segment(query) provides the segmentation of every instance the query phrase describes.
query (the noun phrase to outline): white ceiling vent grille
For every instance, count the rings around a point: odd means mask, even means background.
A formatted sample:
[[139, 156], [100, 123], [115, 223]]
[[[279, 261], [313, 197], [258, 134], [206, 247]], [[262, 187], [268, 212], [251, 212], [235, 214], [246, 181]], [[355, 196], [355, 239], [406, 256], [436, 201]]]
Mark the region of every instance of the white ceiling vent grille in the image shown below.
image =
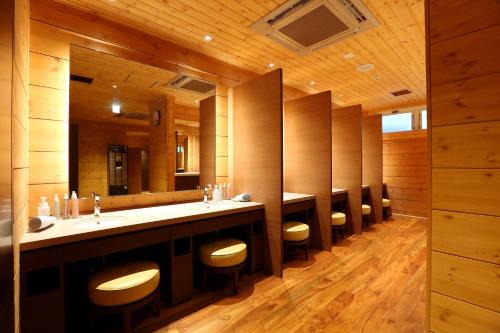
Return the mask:
[[332, 44], [355, 34], [363, 32], [380, 24], [361, 0], [290, 0], [253, 24], [249, 27], [258, 33], [268, 37], [300, 55], [304, 55]]
[[178, 89], [183, 90], [187, 92], [194, 93], [199, 95], [208, 96], [215, 94], [215, 84], [213, 83], [196, 78], [181, 74], [175, 77], [164, 85], [165, 87], [169, 87]]

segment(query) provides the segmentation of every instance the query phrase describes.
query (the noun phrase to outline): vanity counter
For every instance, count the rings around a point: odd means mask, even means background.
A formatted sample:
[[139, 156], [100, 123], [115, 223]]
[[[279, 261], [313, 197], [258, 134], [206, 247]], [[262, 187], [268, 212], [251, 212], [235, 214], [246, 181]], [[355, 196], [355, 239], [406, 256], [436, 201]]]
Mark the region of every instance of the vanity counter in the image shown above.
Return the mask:
[[315, 195], [295, 193], [285, 192], [283, 194], [283, 205], [306, 201], [313, 200], [315, 199]]
[[343, 194], [343, 193], [347, 193], [347, 190], [345, 189], [332, 188], [332, 195]]
[[79, 224], [94, 216], [88, 215], [76, 219], [64, 220], [57, 220], [53, 226], [38, 232], [25, 232], [21, 240], [20, 247], [21, 252], [86, 240], [143, 230], [172, 225], [233, 214], [263, 209], [265, 205], [255, 202], [234, 202], [227, 199], [219, 203], [209, 203], [197, 202], [118, 211], [100, 214], [104, 219], [113, 217], [124, 220], [116, 224], [94, 226], [87, 228], [79, 228]]

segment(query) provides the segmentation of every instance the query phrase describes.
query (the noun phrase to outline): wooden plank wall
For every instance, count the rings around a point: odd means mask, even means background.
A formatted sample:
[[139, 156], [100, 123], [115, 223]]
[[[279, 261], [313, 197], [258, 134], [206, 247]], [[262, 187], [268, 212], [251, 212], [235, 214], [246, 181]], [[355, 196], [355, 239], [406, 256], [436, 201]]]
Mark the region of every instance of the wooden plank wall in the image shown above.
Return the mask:
[[266, 271], [277, 276], [282, 276], [282, 204], [283, 182], [283, 121], [282, 70], [279, 69], [245, 82], [235, 87], [230, 90], [230, 114], [229, 121], [232, 125], [231, 132], [231, 144], [232, 170], [235, 194], [240, 193], [251, 193], [252, 200], [265, 204], [267, 251], [265, 266]]
[[215, 117], [216, 121], [215, 126], [215, 151], [216, 157], [215, 166], [216, 182], [220, 184], [229, 182], [228, 163], [228, 88], [221, 84], [216, 85], [216, 99], [215, 104], [216, 113]]
[[428, 96], [430, 107], [430, 134], [432, 185], [431, 193], [432, 213], [430, 236], [430, 330], [434, 332], [500, 332], [500, 158], [499, 144], [500, 140], [500, 64], [498, 60], [500, 40], [500, 2], [491, 0], [475, 1], [431, 0], [426, 3], [427, 18], [428, 80]]
[[383, 180], [386, 184], [391, 204], [391, 209], [395, 213], [418, 216], [427, 216], [428, 206], [428, 195], [429, 183], [427, 169], [427, 130], [418, 131], [391, 133], [387, 133], [383, 135]]
[[349, 208], [346, 225], [349, 231], [361, 234], [362, 229], [361, 220], [361, 198], [362, 176], [362, 105], [354, 105], [354, 106], [332, 109], [332, 187], [337, 188], [348, 189]]
[[0, 41], [0, 130], [1, 134], [0, 147], [0, 186], [2, 233], [0, 275], [2, 282], [0, 308], [0, 331], [20, 332], [19, 309], [20, 272], [19, 251], [19, 243], [24, 232], [27, 215], [28, 163], [28, 113], [29, 37], [29, 1], [23, 0], [9, 1], [0, 3], [0, 28], [1, 32]]
[[331, 251], [331, 191], [332, 177], [331, 134], [331, 109], [332, 105], [331, 92], [328, 91], [286, 102], [284, 109], [284, 187], [285, 192], [312, 194], [316, 196], [317, 224], [312, 227], [312, 245], [321, 249]]
[[370, 186], [372, 212], [372, 216], [374, 216], [376, 223], [382, 223], [382, 193], [383, 171], [383, 155], [382, 132], [382, 115], [363, 116], [362, 133], [362, 183]]
[[216, 96], [212, 96], [201, 101], [200, 102], [200, 178], [200, 185], [203, 187], [208, 184], [214, 184], [216, 172], [215, 168], [216, 162], [216, 127], [215, 129], [216, 123]]

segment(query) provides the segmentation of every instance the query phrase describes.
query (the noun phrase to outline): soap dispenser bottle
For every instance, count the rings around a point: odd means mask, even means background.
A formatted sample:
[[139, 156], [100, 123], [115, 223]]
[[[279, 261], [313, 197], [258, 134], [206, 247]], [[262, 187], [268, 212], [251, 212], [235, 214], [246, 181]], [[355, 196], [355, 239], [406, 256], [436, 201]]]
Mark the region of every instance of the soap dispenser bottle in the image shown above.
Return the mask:
[[59, 219], [61, 214], [60, 209], [60, 202], [57, 192], [54, 196], [53, 203], [53, 213], [55, 218], [56, 216], [56, 219]]
[[38, 216], [50, 216], [50, 208], [47, 201], [45, 200], [48, 198], [44, 197], [40, 197], [41, 200], [38, 207]]
[[213, 196], [213, 202], [218, 202], [219, 200], [219, 194], [220, 192], [217, 185], [215, 185], [212, 196]]
[[70, 207], [69, 198], [67, 193], [65, 193], [63, 199], [63, 219], [69, 219], [70, 217]]
[[73, 191], [71, 197], [71, 217], [74, 218], [78, 218], [79, 216], [79, 204], [77, 195], [75, 191]]

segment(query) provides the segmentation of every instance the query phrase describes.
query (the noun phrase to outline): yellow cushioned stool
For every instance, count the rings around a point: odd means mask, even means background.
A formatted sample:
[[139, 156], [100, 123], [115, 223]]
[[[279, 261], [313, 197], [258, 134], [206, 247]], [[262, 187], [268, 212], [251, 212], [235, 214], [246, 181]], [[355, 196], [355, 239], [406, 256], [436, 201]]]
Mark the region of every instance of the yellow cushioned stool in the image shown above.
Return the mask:
[[390, 199], [386, 198], [383, 198], [382, 200], [383, 212], [383, 216], [384, 220], [388, 219], [392, 214], [391, 207], [391, 203]]
[[151, 261], [138, 261], [129, 263], [112, 265], [96, 271], [90, 278], [88, 284], [88, 295], [90, 300], [94, 305], [92, 313], [94, 321], [97, 314], [115, 314], [119, 313], [123, 314], [124, 320], [123, 322], [125, 331], [131, 331], [131, 312], [146, 305], [152, 305], [156, 315], [159, 315], [159, 294], [160, 270], [158, 265]]
[[391, 206], [391, 203], [389, 199], [383, 198], [382, 201], [382, 206], [385, 208], [387, 208]]
[[369, 226], [369, 225], [371, 221], [371, 206], [366, 204], [362, 204], [362, 226], [365, 227]]
[[335, 244], [337, 241], [337, 234], [339, 233], [343, 239], [345, 234], [346, 214], [342, 212], [332, 211], [331, 220], [332, 229], [333, 241]]
[[242, 241], [235, 239], [222, 239], [220, 240], [204, 244], [199, 249], [200, 260], [202, 264], [203, 278], [202, 285], [203, 289], [206, 289], [206, 285], [208, 272], [223, 274], [228, 273], [233, 273], [233, 294], [237, 295], [237, 286], [239, 270], [244, 267], [247, 254], [247, 245]]
[[283, 258], [284, 262], [287, 258], [289, 248], [303, 248], [305, 255], [305, 259], [308, 260], [309, 229], [309, 226], [305, 223], [300, 222], [296, 221], [290, 221], [284, 223], [282, 228], [284, 245], [283, 252]]

